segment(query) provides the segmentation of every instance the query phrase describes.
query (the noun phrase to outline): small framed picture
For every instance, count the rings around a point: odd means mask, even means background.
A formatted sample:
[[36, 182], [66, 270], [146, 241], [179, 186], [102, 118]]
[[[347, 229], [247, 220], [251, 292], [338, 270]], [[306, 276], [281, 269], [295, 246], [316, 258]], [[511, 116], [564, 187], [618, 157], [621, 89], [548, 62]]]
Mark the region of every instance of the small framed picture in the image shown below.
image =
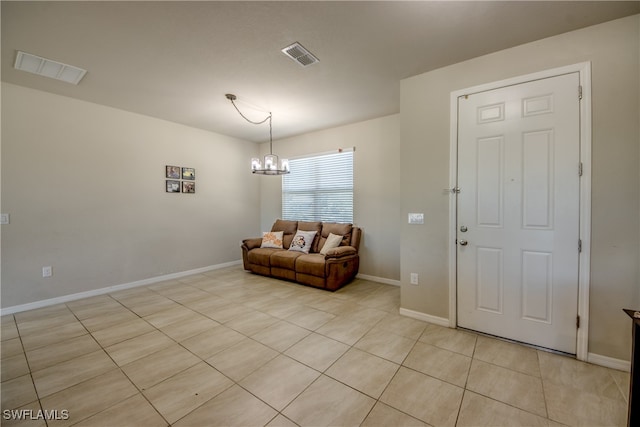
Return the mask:
[[182, 179], [189, 180], [195, 180], [195, 169], [193, 168], [189, 168], [183, 167], [182, 170]]
[[195, 193], [195, 182], [186, 181], [182, 181], [182, 193]]
[[179, 193], [180, 191], [180, 181], [174, 180], [166, 180], [166, 192], [171, 193]]
[[167, 165], [166, 168], [166, 178], [175, 179], [180, 179], [181, 175], [181, 168], [178, 166], [171, 166]]

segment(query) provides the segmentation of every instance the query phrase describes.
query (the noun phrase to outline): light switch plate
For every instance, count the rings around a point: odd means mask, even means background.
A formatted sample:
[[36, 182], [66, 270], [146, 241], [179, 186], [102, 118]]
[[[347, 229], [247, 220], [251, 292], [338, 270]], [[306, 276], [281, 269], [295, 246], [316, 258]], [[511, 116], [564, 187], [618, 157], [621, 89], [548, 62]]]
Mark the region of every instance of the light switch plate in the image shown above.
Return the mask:
[[4, 214], [0, 214], [0, 224], [2, 225], [9, 224], [10, 218], [8, 213], [2, 213]]
[[408, 223], [411, 224], [424, 224], [424, 214], [422, 213], [409, 213], [408, 216]]

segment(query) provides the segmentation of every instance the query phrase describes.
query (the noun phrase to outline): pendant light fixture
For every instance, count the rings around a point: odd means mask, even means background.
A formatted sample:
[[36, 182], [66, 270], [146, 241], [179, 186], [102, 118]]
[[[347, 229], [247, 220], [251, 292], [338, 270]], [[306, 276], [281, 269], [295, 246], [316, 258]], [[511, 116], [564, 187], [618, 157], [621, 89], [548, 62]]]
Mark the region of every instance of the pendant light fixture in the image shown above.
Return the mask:
[[233, 94], [226, 94], [225, 96], [232, 104], [241, 117], [251, 124], [258, 125], [269, 121], [269, 154], [264, 156], [264, 162], [263, 164], [259, 158], [251, 158], [251, 170], [253, 174], [272, 175], [282, 175], [290, 173], [289, 164], [288, 159], [279, 159], [278, 156], [273, 154], [272, 145], [272, 115], [271, 111], [266, 118], [260, 121], [253, 121], [249, 119], [239, 110], [234, 101], [238, 98]]

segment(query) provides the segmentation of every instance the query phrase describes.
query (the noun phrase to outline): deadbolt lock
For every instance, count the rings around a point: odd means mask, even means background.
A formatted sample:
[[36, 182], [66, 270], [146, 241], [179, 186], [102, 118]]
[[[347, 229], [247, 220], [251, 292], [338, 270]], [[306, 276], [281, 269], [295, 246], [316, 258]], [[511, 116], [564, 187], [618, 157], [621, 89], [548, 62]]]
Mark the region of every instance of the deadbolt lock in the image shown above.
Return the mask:
[[460, 229], [461, 232], [467, 232], [468, 230], [469, 229], [465, 226], [461, 226]]

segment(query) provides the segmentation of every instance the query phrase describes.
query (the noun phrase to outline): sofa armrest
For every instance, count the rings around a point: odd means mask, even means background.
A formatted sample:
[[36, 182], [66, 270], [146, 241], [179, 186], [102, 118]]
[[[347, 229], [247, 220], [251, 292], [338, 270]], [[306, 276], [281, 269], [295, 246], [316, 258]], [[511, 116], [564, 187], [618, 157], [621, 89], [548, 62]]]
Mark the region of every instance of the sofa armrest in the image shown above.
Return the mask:
[[354, 247], [350, 246], [338, 246], [340, 247], [333, 248], [328, 251], [325, 256], [325, 259], [340, 258], [346, 256], [356, 255], [358, 252]]
[[262, 242], [262, 238], [251, 238], [247, 239], [242, 240], [242, 246], [249, 250], [253, 249], [258, 248], [261, 246]]

